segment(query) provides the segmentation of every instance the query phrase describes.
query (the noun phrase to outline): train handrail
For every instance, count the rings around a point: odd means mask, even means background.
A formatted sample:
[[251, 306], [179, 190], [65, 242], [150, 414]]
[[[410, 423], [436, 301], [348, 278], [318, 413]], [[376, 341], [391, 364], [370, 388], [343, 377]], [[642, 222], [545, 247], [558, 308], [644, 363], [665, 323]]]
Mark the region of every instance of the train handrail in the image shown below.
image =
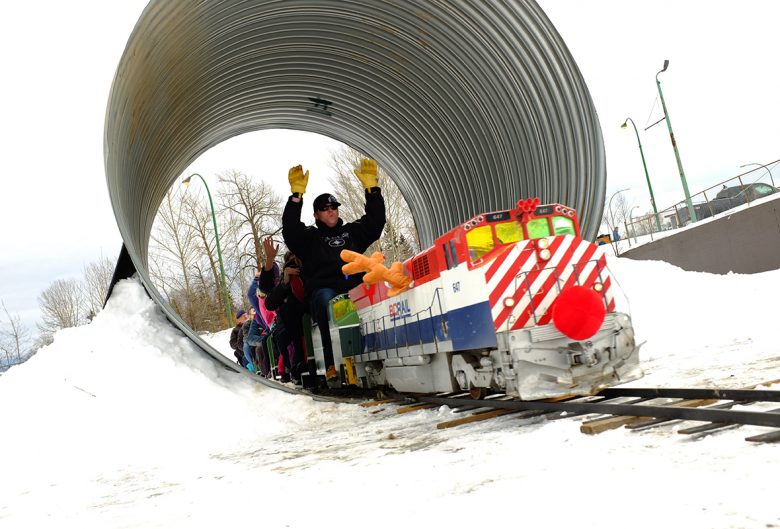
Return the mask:
[[[531, 286], [529, 283], [528, 276], [531, 272], [540, 273], [546, 270], [551, 270], [555, 277], [555, 282], [559, 295], [562, 291], [562, 281], [560, 275], [557, 270], [557, 266], [551, 266], [538, 270], [532, 270], [520, 271], [515, 277], [515, 287], [517, 290], [518, 281], [522, 275], [527, 286], [524, 296], [528, 296], [531, 313], [535, 325], [538, 325], [539, 318], [536, 313], [538, 308], [534, 306], [533, 296], [531, 293]], [[590, 263], [594, 263], [596, 268], [599, 280], [604, 285], [603, 272], [607, 269], [606, 265], [602, 265], [599, 258], [595, 258], [584, 262], [580, 262], [567, 265], [572, 267], [572, 271], [575, 277], [575, 283], [580, 286], [582, 285], [580, 274], [582, 269]], [[599, 293], [606, 308], [610, 307], [606, 296], [606, 287]]]
[[[436, 287], [430, 303], [427, 308], [422, 309], [413, 314], [405, 315], [395, 319], [391, 319], [393, 335], [397, 334], [397, 320], [403, 320], [406, 342], [408, 342], [408, 328], [407, 321], [409, 318], [416, 317], [418, 328], [419, 344], [422, 352], [424, 349], [424, 343], [422, 340], [422, 332], [419, 331], [420, 319], [421, 314], [427, 313], [431, 322], [433, 341], [436, 353], [439, 353], [439, 342], [435, 325], [433, 321], [433, 309], [434, 303], [438, 303], [439, 316], [442, 318], [442, 332], [446, 338], [449, 334], [448, 328], [446, 324], [446, 315], [442, 309], [441, 293], [444, 289], [441, 287]], [[389, 318], [389, 315], [383, 315], [361, 324], [361, 329], [366, 337], [370, 325], [372, 326], [374, 336], [378, 336], [382, 333], [389, 329], [385, 324], [385, 318]], [[381, 349], [378, 346], [380, 340], [375, 338], [370, 352], [377, 352]], [[398, 356], [398, 341], [396, 338], [395, 343], [395, 351]], [[379, 324], [381, 330], [377, 331], [377, 324]]]

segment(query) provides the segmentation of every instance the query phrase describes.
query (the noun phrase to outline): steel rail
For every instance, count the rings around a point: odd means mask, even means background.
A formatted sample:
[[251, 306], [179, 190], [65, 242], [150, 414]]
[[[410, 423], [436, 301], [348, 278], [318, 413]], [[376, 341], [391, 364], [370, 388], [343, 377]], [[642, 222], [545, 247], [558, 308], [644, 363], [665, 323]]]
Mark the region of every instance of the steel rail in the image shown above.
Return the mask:
[[625, 397], [623, 396], [653, 398], [709, 399], [743, 401], [761, 401], [780, 402], [780, 391], [766, 390], [715, 389], [681, 388], [607, 388], [597, 395], [608, 398]]
[[541, 410], [551, 412], [564, 412], [611, 415], [618, 416], [649, 417], [721, 423], [764, 426], [780, 428], [780, 413], [769, 412], [677, 407], [671, 405], [619, 404], [600, 402], [567, 401], [557, 402], [529, 401], [476, 400], [457, 398], [445, 398], [425, 396], [419, 396], [413, 398], [419, 402], [462, 407], [467, 406], [486, 408], [497, 408], [511, 410]]

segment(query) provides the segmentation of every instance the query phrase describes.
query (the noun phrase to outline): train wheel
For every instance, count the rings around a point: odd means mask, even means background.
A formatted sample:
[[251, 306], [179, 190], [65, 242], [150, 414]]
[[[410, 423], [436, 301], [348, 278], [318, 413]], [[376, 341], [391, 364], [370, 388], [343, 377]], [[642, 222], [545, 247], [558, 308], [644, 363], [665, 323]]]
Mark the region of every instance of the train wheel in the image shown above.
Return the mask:
[[484, 398], [486, 392], [485, 388], [472, 386], [469, 390], [469, 394], [472, 399], [476, 400], [480, 400]]

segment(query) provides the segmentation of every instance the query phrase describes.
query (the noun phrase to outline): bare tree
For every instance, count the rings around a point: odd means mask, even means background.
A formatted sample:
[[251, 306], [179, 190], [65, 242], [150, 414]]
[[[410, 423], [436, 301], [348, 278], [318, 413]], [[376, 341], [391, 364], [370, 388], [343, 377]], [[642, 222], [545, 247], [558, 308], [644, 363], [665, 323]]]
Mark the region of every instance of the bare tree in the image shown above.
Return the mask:
[[242, 270], [250, 269], [253, 275], [259, 269], [264, 260], [261, 241], [266, 237], [278, 234], [281, 229], [281, 199], [265, 181], [255, 182], [248, 176], [233, 169], [219, 175], [220, 189], [218, 194], [222, 209], [231, 220], [231, 226], [235, 231], [236, 236], [239, 276]]
[[[621, 226], [625, 228], [629, 225], [630, 214], [632, 207], [630, 202], [622, 192], [619, 192], [614, 195], [605, 203], [602, 218], [602, 224], [607, 226], [608, 233], [613, 234], [617, 230], [621, 238], [626, 238], [631, 235], [626, 228], [621, 235], [620, 230]], [[616, 255], [619, 255], [621, 250], [619, 241], [612, 236], [612, 245]]]
[[113, 274], [114, 268], [114, 262], [110, 259], [106, 257], [101, 257], [100, 259], [85, 266], [83, 272], [84, 276], [83, 285], [83, 297], [86, 305], [87, 319], [91, 321], [98, 312], [102, 309]]
[[[219, 261], [219, 250], [217, 246], [217, 235], [214, 230], [214, 218], [210, 206], [191, 195], [182, 200], [183, 207], [187, 212], [187, 224], [195, 238], [198, 251], [197, 256], [193, 263], [193, 268], [198, 285], [190, 285], [200, 292], [198, 304], [200, 309], [206, 307], [222, 307], [223, 295], [221, 273]], [[211, 316], [208, 320], [223, 320], [226, 326], [230, 326], [230, 321], [225, 321], [224, 309], [220, 309]], [[225, 229], [219, 230], [224, 235]]]
[[55, 281], [39, 295], [38, 300], [42, 313], [42, 318], [38, 326], [42, 333], [50, 335], [60, 329], [78, 326], [86, 322], [86, 314], [83, 308], [83, 301], [82, 288], [79, 281], [75, 279], [61, 279]]
[[624, 225], [629, 220], [630, 212], [632, 208], [631, 204], [623, 193], [618, 193], [614, 198], [611, 211], [613, 223], [611, 228], [618, 227], [622, 224]]
[[[397, 186], [380, 167], [378, 175], [386, 207], [386, 221], [383, 233], [379, 240], [367, 250], [368, 254], [378, 250], [382, 251], [389, 262], [405, 260], [419, 251], [419, 237], [409, 207]], [[337, 174], [330, 182], [341, 204], [340, 209], [346, 221], [360, 218], [365, 212], [365, 191], [353, 171], [360, 166], [360, 160], [366, 156], [348, 147], [344, 147], [332, 154], [331, 167]]]
[[222, 252], [224, 260], [225, 272], [231, 295], [231, 299], [237, 300], [236, 306], [246, 308], [246, 301], [245, 294], [247, 286], [252, 280], [257, 270], [255, 256], [249, 256], [245, 250], [249, 244], [246, 233], [242, 233], [238, 230], [241, 220], [236, 214], [227, 209], [221, 209], [224, 224], [229, 227], [224, 232], [220, 232], [220, 239], [223, 243]]
[[30, 354], [30, 334], [28, 329], [22, 325], [18, 314], [11, 314], [8, 310], [4, 302], [0, 301], [5, 316], [4, 320], [0, 320], [0, 351], [4, 355], [5, 361], [5, 365], [9, 365], [21, 363]]
[[191, 328], [198, 330], [194, 314], [196, 299], [195, 301], [191, 281], [191, 269], [197, 257], [197, 247], [194, 232], [187, 217], [187, 208], [182, 206], [182, 201], [188, 198], [181, 196], [178, 189], [174, 188], [167, 193], [158, 211], [152, 231], [149, 255], [150, 266], [149, 271], [156, 284], [170, 301], [174, 292], [183, 292], [184, 299], [176, 310]]
[[636, 234], [638, 236], [644, 235], [656, 232], [657, 230], [654, 211], [649, 210], [639, 217], [635, 217], [632, 224]]
[[[219, 175], [220, 185], [215, 194], [217, 232], [208, 202], [202, 199], [201, 191], [182, 193], [178, 187], [169, 191], [159, 210], [153, 229], [149, 257], [149, 271], [155, 283], [163, 292], [171, 305], [194, 330], [217, 330], [224, 328], [226, 316], [219, 257], [222, 253], [225, 279], [229, 297], [242, 300], [245, 287], [264, 258], [262, 254], [262, 238], [279, 232], [281, 218], [280, 199], [265, 182], [255, 183], [245, 174], [235, 171], [229, 171]], [[219, 238], [219, 252], [217, 246], [217, 233]]]

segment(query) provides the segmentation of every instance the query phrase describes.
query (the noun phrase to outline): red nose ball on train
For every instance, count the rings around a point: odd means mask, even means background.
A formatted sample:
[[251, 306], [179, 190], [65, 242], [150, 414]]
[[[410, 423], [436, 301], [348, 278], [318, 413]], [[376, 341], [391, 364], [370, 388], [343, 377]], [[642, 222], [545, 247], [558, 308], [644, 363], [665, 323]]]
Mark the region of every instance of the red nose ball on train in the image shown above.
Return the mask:
[[590, 338], [600, 329], [605, 317], [606, 311], [602, 297], [591, 289], [581, 286], [573, 286], [564, 290], [556, 300], [552, 312], [552, 321], [556, 328], [567, 337], [578, 341]]

